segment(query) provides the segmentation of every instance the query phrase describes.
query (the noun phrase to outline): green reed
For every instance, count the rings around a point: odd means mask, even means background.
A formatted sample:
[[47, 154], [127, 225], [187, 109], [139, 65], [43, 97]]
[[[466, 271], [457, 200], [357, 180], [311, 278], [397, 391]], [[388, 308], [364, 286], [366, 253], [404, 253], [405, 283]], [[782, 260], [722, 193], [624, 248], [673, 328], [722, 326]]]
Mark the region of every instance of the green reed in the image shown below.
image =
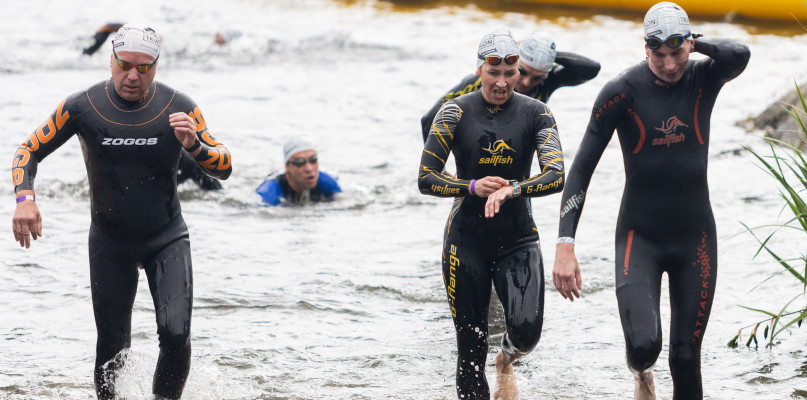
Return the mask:
[[[742, 307], [765, 315], [764, 319], [744, 327], [728, 342], [728, 346], [735, 347], [742, 341], [741, 337], [744, 330], [752, 328], [745, 345], [750, 346], [752, 342], [758, 347], [757, 337], [760, 326], [764, 326], [763, 338], [768, 340], [767, 346], [773, 346], [775, 337], [795, 325], [800, 327], [807, 314], [807, 305], [802, 299], [800, 308], [793, 310], [793, 304], [807, 293], [807, 254], [803, 253], [793, 257], [784, 258], [772, 249], [770, 245], [776, 233], [784, 229], [796, 230], [807, 235], [807, 204], [802, 196], [807, 190], [807, 162], [805, 153], [795, 144], [771, 138], [766, 138], [771, 150], [770, 155], [763, 156], [750, 149], [746, 148], [760, 163], [760, 167], [777, 181], [780, 195], [785, 202], [784, 209], [789, 209], [793, 216], [784, 223], [754, 228], [743, 225], [760, 244], [755, 257], [764, 251], [768, 254], [786, 271], [790, 273], [801, 285], [800, 291], [782, 306], [777, 312], [742, 306]], [[807, 114], [807, 104], [797, 84], [796, 88], [800, 101], [800, 105], [787, 105], [786, 110], [799, 124], [802, 130], [802, 142], [807, 138], [807, 127], [797, 111], [798, 106]], [[773, 232], [762, 238], [754, 231], [760, 228], [771, 228], [775, 228]], [[782, 147], [778, 152], [774, 145]]]

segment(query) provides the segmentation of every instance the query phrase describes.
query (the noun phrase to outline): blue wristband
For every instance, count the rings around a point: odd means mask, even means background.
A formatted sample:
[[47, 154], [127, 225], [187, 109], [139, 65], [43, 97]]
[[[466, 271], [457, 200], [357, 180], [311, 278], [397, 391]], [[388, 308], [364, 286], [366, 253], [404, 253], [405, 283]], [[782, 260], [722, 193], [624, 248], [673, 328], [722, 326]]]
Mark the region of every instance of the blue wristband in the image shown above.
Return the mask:
[[20, 203], [27, 200], [35, 201], [35, 196], [33, 195], [22, 195], [24, 196], [20, 196], [16, 197], [16, 203]]

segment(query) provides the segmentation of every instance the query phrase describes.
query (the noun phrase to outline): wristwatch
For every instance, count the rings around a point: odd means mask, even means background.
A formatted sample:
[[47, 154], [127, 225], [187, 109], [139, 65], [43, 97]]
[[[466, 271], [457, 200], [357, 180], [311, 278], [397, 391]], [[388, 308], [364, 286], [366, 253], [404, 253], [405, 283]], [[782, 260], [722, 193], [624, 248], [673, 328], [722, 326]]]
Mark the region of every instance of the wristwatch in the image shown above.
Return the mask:
[[520, 194], [521, 189], [517, 180], [510, 180], [508, 181], [511, 186], [513, 186], [513, 193], [511, 197], [511, 198], [519, 196]]

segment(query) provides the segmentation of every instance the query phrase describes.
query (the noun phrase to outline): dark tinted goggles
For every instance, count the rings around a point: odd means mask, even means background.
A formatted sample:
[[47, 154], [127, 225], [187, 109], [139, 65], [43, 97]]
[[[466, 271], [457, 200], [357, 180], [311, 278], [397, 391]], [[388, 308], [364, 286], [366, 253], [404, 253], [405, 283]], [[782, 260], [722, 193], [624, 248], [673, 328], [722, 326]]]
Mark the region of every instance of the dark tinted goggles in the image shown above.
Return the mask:
[[649, 49], [654, 50], [658, 49], [664, 44], [673, 49], [680, 47], [692, 34], [683, 35], [677, 34], [668, 37], [663, 41], [655, 36], [651, 37], [645, 39], [646, 44]]
[[317, 163], [318, 159], [317, 155], [313, 155], [307, 159], [301, 157], [290, 160], [289, 163], [294, 166], [299, 168], [302, 167], [308, 163], [312, 164], [313, 165]]

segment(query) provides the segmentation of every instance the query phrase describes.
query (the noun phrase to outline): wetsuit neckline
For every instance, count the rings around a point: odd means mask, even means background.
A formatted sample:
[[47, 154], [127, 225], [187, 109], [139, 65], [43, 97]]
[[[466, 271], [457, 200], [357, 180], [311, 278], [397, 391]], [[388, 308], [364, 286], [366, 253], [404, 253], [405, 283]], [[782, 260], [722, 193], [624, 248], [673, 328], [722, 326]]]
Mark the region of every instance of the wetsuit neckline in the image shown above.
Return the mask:
[[114, 83], [110, 77], [105, 86], [105, 90], [108, 98], [113, 106], [122, 111], [138, 111], [146, 107], [152, 100], [156, 91], [156, 81], [152, 82], [146, 94], [142, 99], [135, 101], [126, 100], [118, 94], [114, 87]]
[[644, 62], [644, 68], [647, 74], [651, 79], [655, 86], [663, 88], [670, 89], [677, 87], [684, 79], [688, 71], [688, 63], [683, 75], [676, 83], [670, 84], [664, 81], [654, 73], [650, 67], [650, 62], [646, 59]]
[[513, 101], [516, 96], [517, 92], [513, 91], [508, 99], [504, 103], [499, 105], [491, 103], [486, 100], [482, 94], [482, 90], [481, 89], [475, 92], [478, 93], [481, 100], [483, 104], [485, 109], [486, 109], [492, 114], [496, 114], [501, 111], [505, 110]]

